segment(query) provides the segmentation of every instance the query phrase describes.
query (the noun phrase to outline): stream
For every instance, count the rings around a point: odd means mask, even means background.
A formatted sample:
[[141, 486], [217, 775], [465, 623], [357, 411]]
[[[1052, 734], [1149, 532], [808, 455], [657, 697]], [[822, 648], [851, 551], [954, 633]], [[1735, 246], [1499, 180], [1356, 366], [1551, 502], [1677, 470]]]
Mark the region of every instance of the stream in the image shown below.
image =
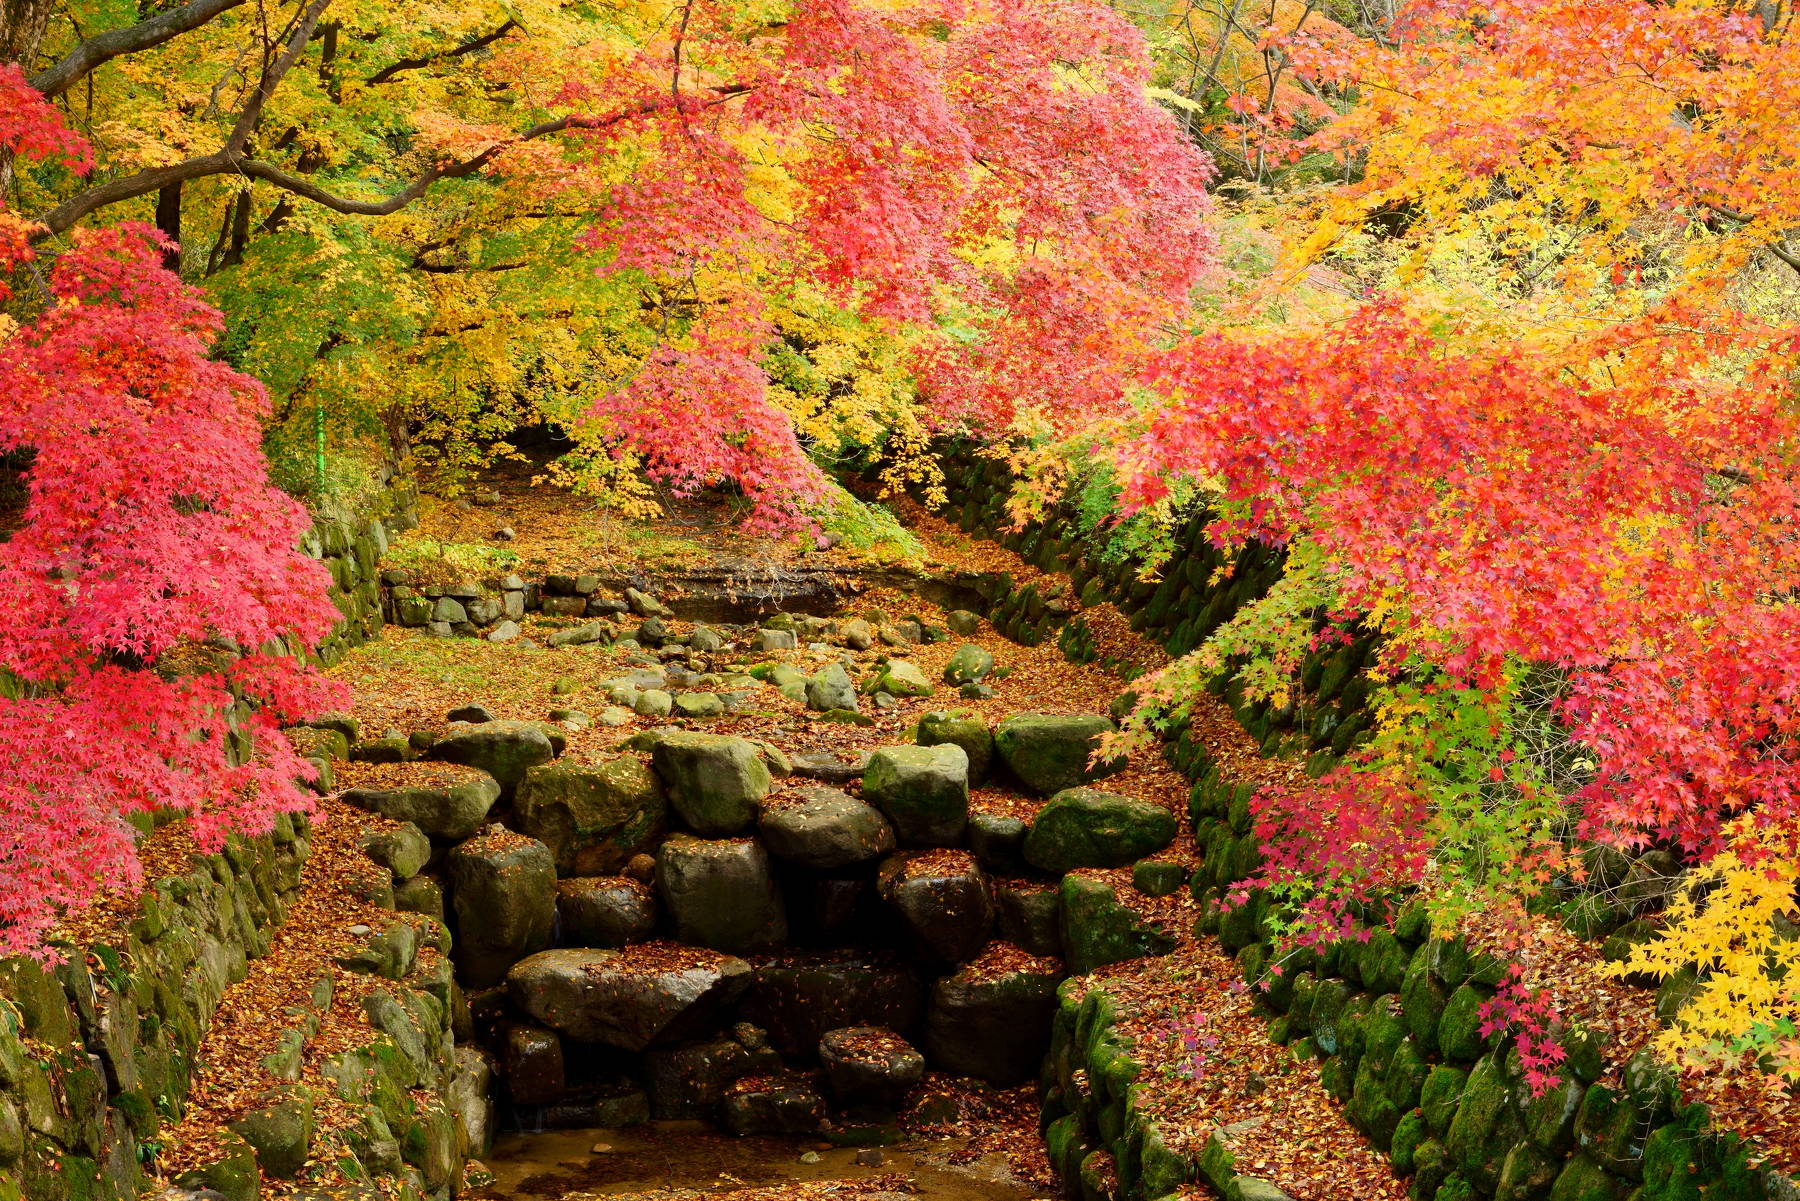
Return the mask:
[[[485, 1162], [496, 1178], [483, 1192], [495, 1201], [576, 1201], [590, 1197], [651, 1197], [682, 1189], [704, 1194], [795, 1184], [862, 1181], [898, 1173], [910, 1178], [916, 1190], [907, 1194], [935, 1201], [1029, 1201], [1051, 1195], [1016, 1182], [998, 1152], [959, 1166], [948, 1161], [961, 1144], [954, 1140], [912, 1142], [881, 1150], [879, 1165], [860, 1165], [856, 1148], [835, 1148], [807, 1136], [730, 1136], [702, 1122], [670, 1121], [617, 1130], [588, 1129], [502, 1134]], [[802, 1161], [809, 1151], [818, 1162]]]

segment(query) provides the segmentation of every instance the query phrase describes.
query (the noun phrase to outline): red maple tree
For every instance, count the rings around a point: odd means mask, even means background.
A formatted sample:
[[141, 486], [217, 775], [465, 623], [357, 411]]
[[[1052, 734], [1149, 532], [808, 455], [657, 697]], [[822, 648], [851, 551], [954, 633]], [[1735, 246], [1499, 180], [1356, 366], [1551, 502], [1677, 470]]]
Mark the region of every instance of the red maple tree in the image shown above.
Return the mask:
[[[0, 317], [0, 450], [22, 464], [23, 512], [0, 550], [0, 603], [8, 613], [0, 648], [0, 954], [41, 953], [60, 912], [107, 888], [131, 887], [141, 876], [131, 815], [170, 810], [185, 816], [199, 845], [215, 849], [231, 831], [264, 832], [279, 814], [307, 807], [299, 778], [310, 773], [278, 728], [332, 701], [336, 693], [287, 648], [316, 643], [336, 620], [323, 567], [297, 550], [310, 521], [302, 507], [270, 485], [258, 438], [265, 397], [259, 383], [207, 357], [220, 316], [163, 267], [156, 231], [131, 225], [81, 233], [45, 274], [30, 249], [27, 225], [0, 209], [0, 266], [43, 290], [37, 315], [16, 326]], [[0, 65], [0, 151], [86, 166], [86, 148], [12, 66]]]

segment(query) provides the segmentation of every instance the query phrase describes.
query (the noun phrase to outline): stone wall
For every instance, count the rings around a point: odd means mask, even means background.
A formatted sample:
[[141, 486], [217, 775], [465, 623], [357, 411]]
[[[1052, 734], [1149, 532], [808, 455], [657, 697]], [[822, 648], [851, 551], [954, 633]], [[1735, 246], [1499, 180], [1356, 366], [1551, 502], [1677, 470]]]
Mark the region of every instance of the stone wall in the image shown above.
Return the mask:
[[390, 478], [372, 503], [359, 512], [335, 510], [319, 514], [311, 530], [302, 538], [301, 550], [327, 565], [333, 580], [330, 597], [343, 619], [315, 651], [319, 661], [328, 666], [336, 663], [347, 649], [379, 635], [385, 621], [378, 563], [387, 552], [391, 536], [417, 525], [417, 485], [403, 478]]
[[112, 945], [65, 949], [66, 960], [54, 970], [21, 958], [0, 962], [0, 1200], [135, 1199], [143, 1182], [140, 1153], [187, 1102], [194, 1056], [228, 985], [245, 978], [248, 961], [268, 951], [269, 930], [283, 920], [310, 848], [304, 826], [285, 816], [272, 836], [233, 841], [223, 854], [195, 861], [188, 873], [159, 881], [145, 894], [136, 916]]
[[[1481, 1038], [1475, 1013], [1499, 981], [1504, 965], [1456, 940], [1430, 939], [1423, 912], [1413, 910], [1363, 944], [1295, 958], [1265, 995], [1271, 1037], [1319, 1063], [1323, 1084], [1345, 1104], [1350, 1120], [1390, 1157], [1416, 1198], [1579, 1201], [1687, 1201], [1704, 1197], [1788, 1199], [1800, 1192], [1787, 1177], [1754, 1168], [1745, 1147], [1710, 1130], [1706, 1107], [1682, 1103], [1669, 1074], [1644, 1051], [1610, 1072], [1577, 1016], [1567, 1023], [1568, 1070], [1561, 1088], [1535, 1100], [1523, 1085], [1517, 1054], [1498, 1038]], [[1066, 573], [1081, 605], [1113, 604], [1143, 633], [1176, 656], [1192, 649], [1281, 576], [1281, 555], [1256, 545], [1239, 553], [1222, 579], [1223, 557], [1201, 537], [1207, 514], [1195, 514], [1179, 529], [1176, 554], [1153, 583], [1138, 579], [1131, 563], [1106, 559], [1101, 536], [1084, 535], [1071, 507], [1020, 533], [1004, 532], [1006, 477], [1001, 465], [964, 459], [947, 462], [950, 515], [965, 531], [1004, 543], [1042, 571]], [[1153, 1201], [1202, 1178], [1226, 1196], [1280, 1197], [1261, 1182], [1237, 1181], [1226, 1141], [1216, 1138], [1198, 1164], [1168, 1157], [1155, 1130], [1135, 1109], [1129, 1041], [1113, 1030], [1104, 989], [1081, 993], [1065, 985], [1046, 1076], [1045, 1132], [1071, 1198]], [[1200, 926], [1237, 957], [1247, 982], [1261, 983], [1275, 949], [1267, 931], [1267, 898], [1221, 912], [1215, 904], [1228, 886], [1252, 874], [1261, 860], [1248, 809], [1252, 786], [1223, 770], [1200, 743], [1179, 730], [1164, 747], [1170, 761], [1194, 782], [1189, 814], [1204, 861], [1189, 886], [1207, 913]], [[1358, 674], [1375, 650], [1367, 635], [1305, 661], [1299, 696], [1284, 708], [1248, 702], [1226, 678], [1212, 684], [1265, 751], [1306, 754], [1309, 772], [1321, 773], [1361, 739], [1369, 726], [1368, 689]], [[1083, 618], [1039, 584], [1003, 582], [983, 592], [996, 627], [1023, 642], [1055, 638], [1069, 657], [1089, 662], [1101, 653]], [[1580, 934], [1629, 933], [1630, 911], [1571, 891], [1561, 915]], [[1635, 872], [1649, 885], [1665, 880], [1669, 869], [1646, 858], [1610, 863], [1604, 873], [1614, 884]], [[1663, 1011], [1679, 1001], [1677, 981], [1659, 998]]]

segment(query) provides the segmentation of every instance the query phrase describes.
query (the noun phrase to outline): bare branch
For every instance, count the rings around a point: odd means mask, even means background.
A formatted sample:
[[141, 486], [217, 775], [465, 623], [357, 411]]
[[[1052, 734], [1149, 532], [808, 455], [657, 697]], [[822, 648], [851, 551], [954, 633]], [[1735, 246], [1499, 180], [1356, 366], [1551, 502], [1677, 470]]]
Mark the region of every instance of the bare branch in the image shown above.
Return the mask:
[[437, 54], [400, 60], [368, 77], [365, 82], [369, 87], [385, 84], [404, 72], [420, 68], [440, 59], [460, 57], [480, 50], [500, 40], [513, 30], [519, 28], [518, 22], [509, 19], [492, 32], [473, 39], [449, 50]]

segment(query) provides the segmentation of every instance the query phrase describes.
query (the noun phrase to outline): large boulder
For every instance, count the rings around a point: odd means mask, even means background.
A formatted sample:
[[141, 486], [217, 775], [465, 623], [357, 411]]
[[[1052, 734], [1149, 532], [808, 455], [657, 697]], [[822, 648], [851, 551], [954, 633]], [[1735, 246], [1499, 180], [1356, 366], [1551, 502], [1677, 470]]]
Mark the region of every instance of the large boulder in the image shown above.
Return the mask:
[[698, 1035], [717, 1027], [749, 982], [752, 969], [744, 961], [700, 948], [650, 942], [618, 950], [569, 948], [543, 951], [518, 962], [505, 977], [512, 1003], [539, 1023], [580, 1041], [604, 1043], [632, 1052]]
[[1059, 875], [1081, 867], [1109, 868], [1125, 866], [1168, 846], [1178, 833], [1175, 816], [1160, 806], [1133, 798], [1088, 787], [1073, 787], [1057, 793], [1038, 813], [1024, 839], [1023, 852], [1026, 861], [1040, 870]]
[[792, 789], [775, 795], [763, 804], [758, 823], [759, 836], [772, 855], [817, 870], [830, 870], [863, 862], [890, 853], [896, 846], [894, 831], [879, 810], [836, 789], [817, 786]]
[[550, 945], [555, 916], [556, 878], [553, 858], [543, 843], [500, 827], [453, 847], [445, 860], [459, 929], [454, 951], [462, 985], [479, 989], [500, 983], [515, 962]]
[[765, 849], [753, 839], [704, 840], [678, 835], [666, 840], [657, 853], [657, 886], [679, 942], [732, 953], [746, 953], [771, 949], [786, 941], [787, 929], [784, 906]]
[[877, 885], [883, 899], [893, 908], [918, 945], [933, 958], [953, 964], [974, 958], [987, 943], [994, 918], [986, 879], [973, 857], [963, 850], [942, 850], [895, 854], [882, 864]]
[[1124, 759], [1120, 756], [1090, 766], [1090, 760], [1099, 747], [1102, 736], [1115, 730], [1112, 720], [1102, 715], [1047, 715], [1019, 714], [1000, 722], [994, 733], [994, 750], [1010, 771], [1030, 790], [1045, 797], [1123, 770]]
[[1049, 1045], [1062, 966], [1054, 960], [1036, 959], [1007, 944], [994, 943], [978, 958], [954, 974], [939, 979], [933, 987], [927, 1009], [925, 1048], [935, 1067], [958, 1075], [973, 1076], [1001, 1085], [1015, 1084], [1037, 1075]]
[[966, 710], [927, 712], [919, 720], [915, 742], [922, 746], [953, 744], [962, 747], [969, 761], [968, 778], [971, 787], [978, 787], [986, 781], [993, 755], [993, 737], [983, 717], [978, 713]]
[[806, 682], [806, 700], [811, 708], [822, 711], [845, 710], [856, 710], [858, 706], [858, 697], [855, 685], [842, 663], [834, 662]]
[[820, 1041], [819, 1056], [830, 1089], [842, 1105], [868, 1103], [896, 1109], [923, 1077], [925, 1058], [904, 1039], [889, 1029], [864, 1026], [843, 1028], [827, 1032]]
[[769, 793], [773, 779], [757, 746], [744, 738], [687, 731], [663, 732], [654, 742], [652, 761], [667, 790], [672, 807], [691, 830], [704, 837], [723, 837], [740, 833], [751, 825], [756, 816], [758, 804]]
[[537, 723], [517, 721], [491, 721], [477, 724], [455, 723], [433, 743], [430, 752], [432, 758], [478, 768], [492, 775], [507, 792], [517, 787], [530, 767], [549, 762], [556, 755], [548, 733]]
[[530, 767], [518, 787], [513, 807], [519, 829], [549, 846], [561, 876], [598, 876], [617, 872], [632, 856], [651, 850], [665, 831], [666, 807], [659, 779], [641, 759], [626, 755], [594, 763], [559, 761]]
[[560, 1037], [553, 1031], [525, 1023], [509, 1023], [503, 1030], [501, 1046], [501, 1062], [511, 1099], [517, 1105], [544, 1105], [560, 1100], [566, 1088], [565, 1061]]
[[500, 783], [485, 770], [448, 764], [412, 764], [400, 770], [398, 782], [387, 786], [350, 788], [342, 794], [345, 802], [401, 822], [410, 822], [432, 838], [450, 841], [466, 839], [481, 827], [501, 793]]
[[827, 1031], [850, 1026], [878, 1026], [899, 1031], [909, 1030], [919, 1021], [923, 1003], [923, 985], [912, 967], [893, 955], [852, 951], [789, 952], [760, 964], [742, 1006], [743, 1017], [767, 1030], [773, 1044], [785, 1056], [811, 1056]]
[[908, 846], [955, 846], [960, 840], [967, 822], [969, 801], [968, 756], [959, 745], [948, 743], [938, 745], [884, 747], [873, 752], [863, 776], [863, 797], [890, 818], [900, 844]]
[[561, 943], [568, 947], [613, 948], [648, 940], [654, 932], [657, 912], [655, 897], [648, 885], [625, 877], [563, 879], [557, 884], [557, 912]]

